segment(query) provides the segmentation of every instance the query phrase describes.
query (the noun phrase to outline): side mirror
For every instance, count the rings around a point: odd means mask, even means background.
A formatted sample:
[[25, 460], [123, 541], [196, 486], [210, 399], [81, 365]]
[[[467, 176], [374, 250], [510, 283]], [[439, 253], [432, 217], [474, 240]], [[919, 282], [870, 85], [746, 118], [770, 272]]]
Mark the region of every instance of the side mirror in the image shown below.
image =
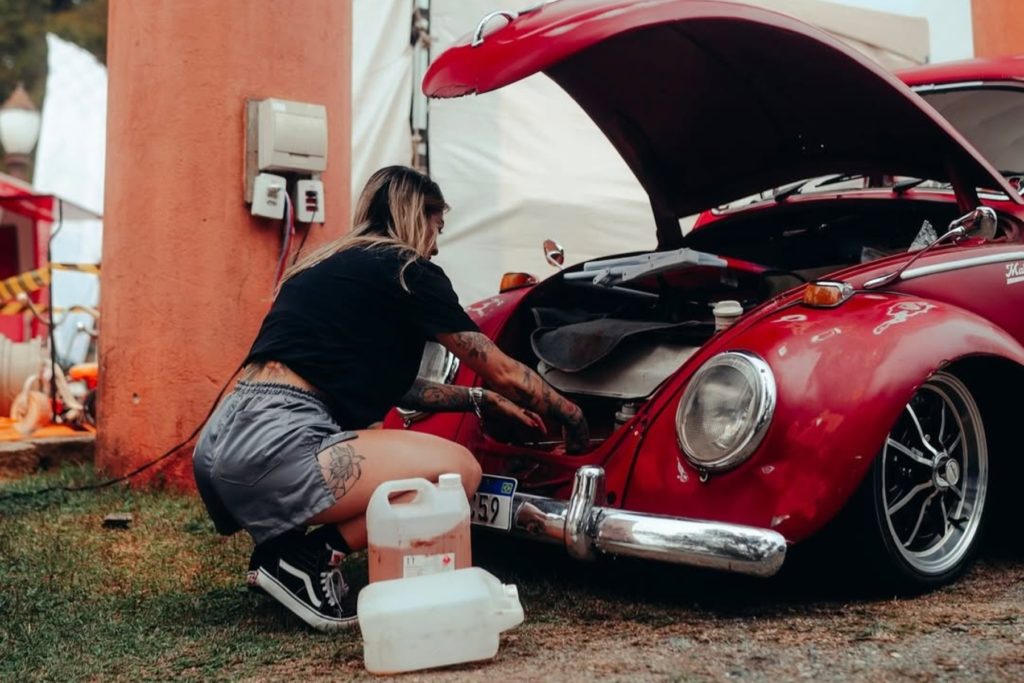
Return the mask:
[[565, 261], [564, 250], [562, 246], [554, 240], [546, 239], [543, 243], [543, 248], [546, 261], [551, 265], [557, 268], [563, 267]]
[[991, 240], [996, 234], [997, 228], [997, 217], [995, 212], [991, 207], [980, 206], [950, 223], [949, 228], [950, 232], [959, 230], [959, 237], [978, 237]]
[[995, 211], [988, 207], [980, 206], [950, 223], [948, 231], [932, 241], [926, 246], [916, 252], [914, 256], [893, 272], [871, 279], [864, 283], [864, 289], [873, 289], [888, 285], [899, 280], [904, 272], [919, 258], [941, 243], [951, 240], [955, 243], [967, 237], [980, 237], [986, 239], [991, 239], [995, 236], [997, 228], [997, 217]]

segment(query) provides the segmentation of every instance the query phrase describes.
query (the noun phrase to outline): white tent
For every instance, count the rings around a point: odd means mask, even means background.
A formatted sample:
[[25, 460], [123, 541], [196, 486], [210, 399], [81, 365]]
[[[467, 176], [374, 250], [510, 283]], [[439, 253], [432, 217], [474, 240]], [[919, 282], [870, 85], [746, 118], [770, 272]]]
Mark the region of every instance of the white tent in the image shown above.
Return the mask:
[[[66, 198], [98, 216], [103, 213], [107, 77], [106, 68], [89, 52], [52, 34], [47, 34], [48, 74], [33, 184], [37, 190]], [[69, 212], [58, 212], [62, 219], [54, 228], [51, 258], [56, 263], [99, 263], [101, 258], [102, 220], [73, 218]], [[94, 307], [99, 303], [99, 280], [95, 275], [57, 270], [53, 276], [53, 301], [56, 309], [79, 305]], [[78, 363], [86, 357], [90, 338], [77, 332], [79, 323], [86, 329], [94, 329], [94, 321], [85, 313], [71, 313], [62, 319], [55, 331], [56, 348], [63, 359]]]
[[[464, 304], [495, 294], [502, 272], [523, 271], [545, 276], [552, 270], [543, 260], [542, 241], [548, 237], [564, 245], [569, 263], [612, 253], [654, 247], [653, 217], [645, 195], [617, 153], [580, 108], [546, 76], [537, 75], [491, 94], [429, 103], [429, 120], [422, 115], [426, 104], [418, 90], [424, 54], [438, 55], [457, 38], [473, 30], [482, 16], [509, 6], [497, 0], [355, 0], [353, 62], [353, 195], [377, 167], [394, 163], [409, 164], [413, 158], [413, 129], [425, 128], [430, 172], [452, 205], [437, 261], [448, 271]], [[748, 0], [814, 22], [891, 69], [927, 61], [929, 27], [925, 19], [878, 12], [813, 0]], [[408, 39], [414, 24], [428, 27], [414, 48]]]

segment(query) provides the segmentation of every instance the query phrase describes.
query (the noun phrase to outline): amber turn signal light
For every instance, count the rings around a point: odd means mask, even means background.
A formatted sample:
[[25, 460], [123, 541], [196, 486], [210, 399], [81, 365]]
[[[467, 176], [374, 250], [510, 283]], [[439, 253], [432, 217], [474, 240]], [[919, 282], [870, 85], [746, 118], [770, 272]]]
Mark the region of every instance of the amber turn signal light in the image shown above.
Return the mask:
[[806, 306], [819, 307], [835, 307], [847, 300], [854, 292], [852, 286], [844, 282], [821, 281], [808, 284], [804, 291], [803, 302]]
[[503, 274], [498, 291], [502, 293], [520, 288], [537, 284], [537, 278], [529, 273], [515, 272], [512, 272]]

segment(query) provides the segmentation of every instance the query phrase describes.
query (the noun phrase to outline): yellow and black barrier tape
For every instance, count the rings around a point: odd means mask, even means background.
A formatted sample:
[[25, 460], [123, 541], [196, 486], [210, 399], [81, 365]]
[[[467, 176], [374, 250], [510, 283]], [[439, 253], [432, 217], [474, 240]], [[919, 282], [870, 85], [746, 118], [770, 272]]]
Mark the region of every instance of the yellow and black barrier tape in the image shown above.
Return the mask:
[[86, 273], [99, 275], [101, 267], [97, 264], [81, 264], [53, 263], [47, 268], [40, 268], [0, 280], [0, 304], [16, 301], [19, 295], [32, 293], [48, 286], [51, 280], [51, 270], [57, 270]]
[[98, 264], [80, 264], [58, 263], [52, 263], [51, 268], [58, 270], [71, 271], [87, 273], [99, 275], [101, 270], [100, 265]]
[[[18, 301], [9, 302], [0, 306], [0, 315], [16, 315], [30, 311], [33, 307], [38, 314], [43, 315], [47, 314], [50, 310], [47, 306], [40, 304], [32, 304], [30, 307], [30, 303], [20, 298]], [[65, 313], [78, 312], [88, 313], [95, 318], [99, 318], [99, 312], [97, 308], [83, 305], [74, 305], [70, 307], [55, 307], [54, 312], [58, 315]]]

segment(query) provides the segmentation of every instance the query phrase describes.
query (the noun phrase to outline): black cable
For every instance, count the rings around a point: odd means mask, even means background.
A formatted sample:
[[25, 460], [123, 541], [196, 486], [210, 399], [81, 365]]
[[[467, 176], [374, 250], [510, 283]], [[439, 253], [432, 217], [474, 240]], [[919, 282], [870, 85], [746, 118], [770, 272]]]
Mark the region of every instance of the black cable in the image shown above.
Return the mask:
[[54, 286], [54, 278], [52, 254], [52, 243], [63, 227], [63, 200], [56, 196], [57, 217], [56, 228], [52, 231], [47, 243], [47, 266], [49, 270], [50, 280], [47, 292], [50, 322], [48, 331], [50, 351], [50, 369], [51, 373], [49, 398], [51, 414], [51, 419], [55, 424], [58, 420], [56, 409], [57, 384], [56, 375], [56, 351], [54, 313], [54, 300], [53, 296]]
[[275, 271], [275, 290], [282, 277], [288, 253], [290, 249], [291, 237], [291, 233], [294, 225], [293, 221], [294, 217], [292, 203], [286, 187], [284, 195], [285, 207], [285, 215], [283, 221], [283, 229], [281, 250]]
[[189, 436], [156, 458], [140, 466], [134, 470], [124, 475], [94, 484], [79, 486], [55, 486], [24, 492], [13, 492], [0, 497], [0, 502], [13, 499], [33, 497], [56, 491], [71, 492], [94, 490], [107, 487], [129, 479], [177, 453], [197, 436], [212, 415], [232, 380], [242, 367], [241, 366], [231, 375], [222, 387], [205, 417]]
[[307, 228], [305, 233], [300, 241], [297, 249], [291, 261], [290, 265], [294, 266], [298, 259], [301, 253], [307, 239], [312, 231], [313, 223], [311, 222], [307, 224]]

